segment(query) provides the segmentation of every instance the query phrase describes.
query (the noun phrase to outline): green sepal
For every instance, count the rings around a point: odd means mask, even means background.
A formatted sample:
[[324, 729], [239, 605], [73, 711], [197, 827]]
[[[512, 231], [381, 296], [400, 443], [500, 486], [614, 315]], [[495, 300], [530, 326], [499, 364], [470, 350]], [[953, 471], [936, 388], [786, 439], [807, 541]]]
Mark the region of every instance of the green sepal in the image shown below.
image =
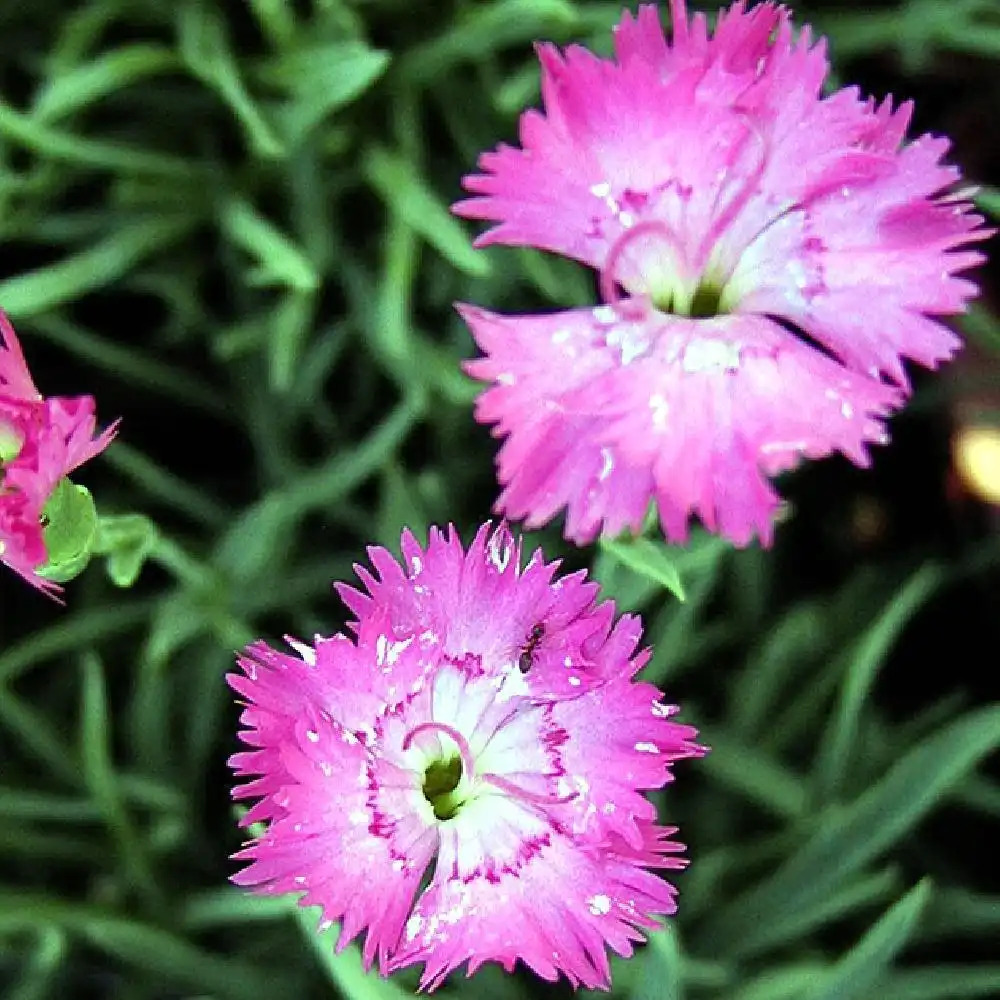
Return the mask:
[[47, 556], [47, 562], [36, 571], [38, 575], [57, 583], [65, 583], [79, 575], [87, 565], [92, 554], [97, 528], [97, 511], [91, 494], [85, 487], [73, 484], [68, 478], [62, 478], [54, 489], [43, 510], [43, 535]]
[[157, 530], [155, 524], [145, 516], [136, 514], [104, 517], [100, 519], [97, 551], [104, 555], [107, 574], [116, 586], [126, 588], [132, 586], [139, 574], [146, 559], [157, 541]]

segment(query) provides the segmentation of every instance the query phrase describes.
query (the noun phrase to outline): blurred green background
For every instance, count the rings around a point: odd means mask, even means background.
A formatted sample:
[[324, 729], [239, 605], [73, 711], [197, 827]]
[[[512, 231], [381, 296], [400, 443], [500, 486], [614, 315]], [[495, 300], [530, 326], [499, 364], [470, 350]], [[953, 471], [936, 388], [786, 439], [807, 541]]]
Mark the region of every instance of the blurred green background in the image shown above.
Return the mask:
[[[221, 678], [246, 640], [335, 631], [345, 614], [330, 589], [375, 540], [396, 548], [401, 527], [454, 521], [467, 539], [494, 501], [493, 441], [470, 417], [474, 388], [457, 366], [474, 348], [450, 305], [457, 298], [518, 312], [595, 301], [593, 276], [572, 264], [523, 250], [472, 251], [473, 230], [447, 213], [479, 151], [515, 137], [516, 114], [538, 98], [532, 40], [580, 41], [606, 53], [621, 4], [564, 0], [258, 0], [223, 2], [2, 0], [0, 17], [0, 304], [11, 316], [44, 393], [94, 393], [103, 419], [124, 418], [118, 443], [77, 477], [92, 488], [114, 544], [69, 588], [63, 610], [5, 572], [0, 580], [0, 990], [6, 998], [342, 998], [384, 1000], [413, 991], [416, 976], [365, 977], [353, 949], [338, 957], [292, 900], [251, 898], [226, 886], [238, 838], [224, 759], [236, 748], [236, 710]], [[697, 533], [689, 549], [644, 562], [620, 547], [575, 551], [551, 528], [537, 538], [571, 567], [589, 565], [621, 607], [641, 612], [656, 654], [648, 671], [714, 749], [704, 761], [684, 762], [661, 804], [663, 819], [680, 825], [693, 865], [679, 877], [680, 915], [630, 962], [616, 962], [614, 994], [634, 1000], [960, 999], [1000, 993], [999, 775], [990, 754], [1000, 742], [1000, 518], [955, 471], [953, 440], [972, 422], [1000, 428], [1000, 327], [991, 311], [997, 272], [982, 271], [983, 301], [962, 323], [970, 349], [941, 376], [919, 377], [917, 396], [866, 473], [831, 459], [784, 481], [792, 507], [773, 551], [737, 551]], [[792, 4], [795, 14], [831, 37], [835, 83], [918, 100], [916, 128], [948, 133], [986, 211], [997, 213], [1000, 6], [993, 0], [853, 5]], [[500, 1000], [568, 994], [567, 988], [489, 969], [470, 983], [456, 976], [443, 991]], [[685, 602], [663, 585], [664, 565], [680, 574]]]

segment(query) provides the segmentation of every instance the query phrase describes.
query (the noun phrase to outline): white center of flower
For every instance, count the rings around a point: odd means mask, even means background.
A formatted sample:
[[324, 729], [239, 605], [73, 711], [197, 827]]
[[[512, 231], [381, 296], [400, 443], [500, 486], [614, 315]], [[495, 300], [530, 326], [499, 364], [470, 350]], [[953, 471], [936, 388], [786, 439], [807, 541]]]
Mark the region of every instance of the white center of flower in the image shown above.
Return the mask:
[[470, 748], [464, 736], [451, 726], [436, 722], [427, 722], [416, 726], [407, 733], [403, 743], [403, 750], [408, 750], [416, 737], [423, 733], [437, 732], [444, 737], [441, 753], [428, 759], [423, 774], [421, 791], [438, 820], [448, 820], [454, 817], [469, 796], [474, 775], [474, 762]]
[[735, 371], [740, 367], [740, 345], [716, 339], [694, 339], [689, 342], [684, 350], [682, 361], [683, 370], [688, 373], [720, 370]]
[[[552, 785], [552, 759], [544, 748], [544, 716], [528, 696], [522, 672], [514, 667], [503, 684], [496, 678], [470, 678], [461, 671], [445, 667], [393, 727], [399, 735], [397, 766], [405, 767], [413, 777], [414, 804], [426, 802], [416, 809], [422, 823], [429, 820], [428, 805], [436, 825], [453, 824], [505, 799], [535, 808], [565, 802], [577, 794], [564, 795]], [[399, 820], [403, 816], [393, 808]]]

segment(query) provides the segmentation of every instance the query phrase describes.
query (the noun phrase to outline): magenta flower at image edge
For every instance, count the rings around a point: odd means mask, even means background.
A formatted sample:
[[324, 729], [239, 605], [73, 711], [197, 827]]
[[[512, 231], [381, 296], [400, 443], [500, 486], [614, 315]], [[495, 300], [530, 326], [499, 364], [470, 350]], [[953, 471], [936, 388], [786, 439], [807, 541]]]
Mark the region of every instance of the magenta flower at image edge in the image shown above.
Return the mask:
[[256, 642], [238, 659], [243, 672], [227, 679], [244, 700], [242, 739], [253, 749], [233, 755], [230, 766], [247, 781], [234, 790], [236, 799], [257, 799], [241, 823], [267, 823], [266, 830], [234, 857], [251, 863], [233, 881], [269, 893], [302, 892], [301, 905], [322, 907], [322, 927], [340, 921], [339, 949], [363, 931], [365, 967], [377, 960], [383, 975], [422, 961], [421, 987], [433, 988], [466, 961], [469, 975], [485, 962], [498, 962], [509, 972], [519, 958], [546, 980], [565, 975], [574, 986], [609, 987], [608, 947], [626, 957], [659, 915], [675, 912], [674, 888], [649, 869], [683, 867], [673, 828], [658, 825], [654, 805], [642, 793], [670, 782], [672, 761], [704, 753], [693, 728], [677, 723], [656, 687], [633, 679], [650, 654], [636, 649], [642, 627], [634, 616], [616, 618], [613, 602], [596, 603], [597, 588], [581, 572], [555, 579], [558, 563], [546, 563], [538, 550], [522, 569], [520, 546], [505, 528], [485, 524], [465, 552], [455, 532], [432, 528], [425, 548], [407, 531], [402, 536], [402, 566], [382, 547], [367, 550], [377, 576], [356, 567], [366, 593], [338, 584], [338, 593], [357, 618], [348, 635], [317, 636], [311, 645], [288, 639], [293, 654]]
[[106, 448], [115, 434], [117, 423], [96, 436], [95, 402], [92, 396], [44, 398], [35, 387], [18, 340], [6, 316], [0, 310], [0, 561], [37, 588], [52, 595], [62, 590], [58, 585], [40, 576], [37, 571], [47, 560], [42, 524], [42, 517], [46, 502], [61, 479]]
[[961, 312], [977, 287], [955, 274], [982, 261], [982, 254], [960, 247], [990, 235], [957, 183], [958, 170], [941, 164], [948, 140], [926, 135], [904, 144], [912, 106], [862, 100], [853, 88], [820, 96], [828, 68], [822, 41], [813, 45], [808, 27], [794, 39], [787, 11], [772, 4], [724, 9], [710, 38], [703, 13], [689, 18], [683, 0], [672, 0], [673, 41], [666, 43], [656, 6], [624, 14], [614, 33], [614, 60], [601, 59], [579, 46], [539, 45], [544, 112], [530, 109], [520, 118], [520, 148], [503, 145], [479, 158], [480, 172], [463, 181], [473, 196], [453, 206], [458, 215], [497, 223], [476, 241], [535, 247], [576, 259], [599, 271], [603, 305], [536, 315], [498, 315], [470, 305], [458, 307], [485, 356], [468, 364], [468, 372], [490, 385], [477, 400], [476, 416], [504, 440], [498, 456], [499, 512], [536, 528], [566, 509], [565, 536], [584, 544], [601, 532], [637, 531], [652, 500], [668, 539], [684, 541], [691, 515], [741, 545], [756, 535], [769, 545], [779, 500], [769, 478], [808, 459], [839, 451], [860, 467], [869, 464], [868, 444], [886, 442], [885, 417], [909, 395], [904, 358], [932, 368], [956, 351], [960, 342], [936, 317]]

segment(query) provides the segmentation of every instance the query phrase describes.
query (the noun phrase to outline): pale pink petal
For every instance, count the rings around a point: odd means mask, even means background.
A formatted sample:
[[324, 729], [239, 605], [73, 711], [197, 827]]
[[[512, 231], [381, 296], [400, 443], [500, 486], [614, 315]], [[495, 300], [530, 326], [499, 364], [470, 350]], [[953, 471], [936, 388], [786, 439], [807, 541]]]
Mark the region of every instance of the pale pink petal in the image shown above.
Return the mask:
[[521, 843], [507, 865], [491, 877], [475, 874], [463, 877], [452, 873], [462, 868], [455, 858], [459, 848], [450, 837], [444, 840], [433, 882], [417, 902], [391, 969], [417, 962], [425, 964], [420, 986], [434, 989], [450, 972], [467, 962], [469, 975], [489, 960], [511, 972], [519, 959], [541, 977], [552, 982], [564, 974], [573, 986], [607, 989], [611, 982], [606, 948], [629, 957], [635, 942], [644, 939], [640, 930], [657, 927], [651, 916], [675, 911], [674, 890], [665, 882], [609, 851], [596, 854], [581, 851], [571, 838], [553, 829]]
[[[580, 543], [615, 527], [594, 498], [613, 497], [620, 481], [630, 485], [640, 469], [647, 476], [638, 513], [655, 500], [667, 536], [683, 541], [691, 514], [740, 544], [756, 534], [768, 542], [779, 500], [767, 478], [809, 459], [840, 451], [860, 466], [868, 462], [867, 444], [886, 440], [883, 418], [903, 401], [901, 391], [843, 367], [764, 317], [735, 315], [702, 320], [668, 316], [634, 301], [590, 310], [523, 316], [502, 316], [466, 306], [461, 311], [485, 356], [467, 365], [471, 374], [493, 384], [477, 400], [477, 419], [494, 425], [505, 441], [498, 458], [502, 511], [515, 518], [525, 509], [553, 515], [563, 506], [579, 510], [589, 501], [594, 517], [567, 525], [567, 535]], [[602, 466], [591, 479], [551, 476], [545, 444], [561, 450], [563, 464], [590, 470], [599, 456]]]
[[[421, 675], [425, 649], [438, 649], [447, 659], [460, 664], [473, 655], [485, 671], [514, 664], [533, 667], [530, 682], [532, 692], [539, 695], [574, 694], [603, 678], [607, 669], [618, 669], [620, 651], [612, 646], [613, 656], [602, 655], [601, 646], [608, 640], [614, 616], [614, 606], [593, 607], [597, 587], [578, 576], [564, 578], [557, 589], [551, 585], [558, 564], [545, 562], [538, 551], [522, 567], [520, 548], [503, 525], [490, 532], [481, 528], [465, 552], [453, 530], [446, 537], [433, 528], [426, 549], [408, 532], [403, 536], [404, 570], [383, 548], [369, 550], [379, 575], [357, 568], [368, 594], [340, 585], [337, 591], [362, 622], [354, 627], [362, 647], [368, 642], [383, 657], [407, 644], [400, 663], [386, 664], [376, 681], [375, 694], [396, 701]], [[352, 660], [344, 660], [339, 668], [357, 675]], [[400, 665], [411, 671], [401, 683]], [[323, 656], [323, 645], [317, 645], [318, 655]]]
[[[605, 353], [571, 328], [595, 325], [569, 313], [502, 323], [466, 306], [462, 311], [486, 356], [468, 369], [492, 386], [478, 400], [476, 416], [500, 437], [498, 511], [538, 528], [564, 510], [566, 537], [585, 544], [601, 532], [639, 531], [650, 499], [656, 500], [667, 537], [682, 540], [691, 514], [740, 545], [756, 535], [767, 545], [779, 500], [768, 478], [804, 458], [840, 451], [859, 464], [867, 464], [865, 443], [885, 438], [879, 419], [904, 401], [908, 361], [935, 368], [961, 345], [940, 318], [962, 312], [978, 289], [963, 273], [983, 260], [971, 246], [989, 236], [939, 136], [905, 138], [912, 107], [863, 99], [852, 87], [823, 96], [828, 67], [823, 40], [814, 43], [808, 27], [795, 34], [787, 10], [772, 3], [723, 9], [710, 37], [704, 15], [689, 17], [683, 0], [671, 0], [671, 41], [667, 42], [656, 6], [641, 4], [637, 16], [625, 12], [615, 31], [614, 58], [605, 60], [578, 46], [539, 45], [543, 110], [527, 110], [520, 119], [519, 142], [483, 154], [455, 213], [495, 223], [476, 242], [532, 246], [572, 257], [598, 270], [608, 336], [618, 336], [625, 376], [609, 375]], [[684, 363], [663, 353], [688, 344], [704, 358], [738, 352], [739, 365], [708, 377], [680, 378]], [[627, 328], [617, 311], [641, 299], [643, 327]]]
[[[478, 241], [534, 246], [572, 256], [598, 269], [609, 269], [631, 294], [648, 294], [666, 306], [681, 285], [687, 298], [702, 283], [726, 289], [730, 310], [774, 312], [796, 322], [862, 372], [874, 367], [896, 376], [899, 354], [932, 366], [955, 349], [944, 328], [930, 350], [909, 343], [907, 309], [939, 315], [960, 312], [976, 286], [953, 275], [978, 263], [980, 255], [955, 249], [989, 235], [966, 197], [948, 195], [960, 173], [942, 162], [948, 141], [927, 135], [903, 144], [911, 107], [864, 101], [852, 88], [821, 97], [828, 66], [822, 43], [812, 46], [808, 28], [794, 41], [787, 11], [769, 3], [723, 11], [710, 41], [700, 14], [689, 24], [683, 2], [672, 5], [673, 42], [666, 44], [655, 6], [642, 6], [636, 19], [626, 12], [616, 30], [616, 61], [603, 60], [575, 45], [562, 54], [548, 44], [540, 47], [544, 112], [527, 111], [521, 119], [521, 148], [505, 146], [480, 158], [481, 173], [465, 178], [473, 197], [455, 205], [457, 214], [497, 222]], [[885, 350], [864, 351], [850, 326], [837, 328], [838, 298], [868, 284], [899, 288], [896, 320]], [[783, 273], [771, 268], [772, 284], [757, 281], [759, 258], [772, 255], [770, 233], [790, 212], [799, 220], [797, 241], [781, 240]], [[614, 249], [635, 230], [654, 223], [661, 235], [621, 257]], [[819, 272], [824, 280], [802, 286], [801, 272]]]
[[357, 567], [367, 592], [342, 591], [356, 616], [353, 636], [317, 637], [312, 645], [290, 639], [295, 657], [255, 642], [239, 660], [243, 672], [228, 679], [244, 700], [242, 740], [249, 746], [229, 760], [241, 783], [233, 796], [258, 800], [242, 821], [266, 826], [236, 857], [249, 865], [234, 880], [265, 892], [301, 892], [301, 904], [321, 906], [324, 922], [340, 922], [339, 947], [363, 933], [363, 959], [385, 973], [410, 963], [424, 963], [423, 986], [434, 989], [457, 966], [523, 962], [545, 978], [598, 987], [609, 985], [608, 948], [626, 956], [657, 915], [674, 912], [674, 888], [654, 872], [683, 866], [673, 829], [659, 826], [644, 792], [670, 781], [669, 762], [705, 752], [693, 742], [694, 731], [658, 715], [659, 691], [631, 679], [646, 660], [636, 618], [615, 618], [613, 605], [596, 603], [596, 588], [579, 573], [560, 578], [538, 551], [522, 565], [520, 543], [505, 527], [486, 524], [465, 550], [455, 532], [432, 529], [425, 548], [408, 532], [402, 537], [403, 566], [381, 547], [368, 552], [378, 575]]
[[553, 707], [552, 720], [567, 736], [559, 750], [562, 766], [568, 776], [564, 788], [576, 795], [563, 806], [562, 822], [574, 833], [602, 841], [616, 835], [634, 851], [643, 847], [646, 826], [655, 820], [655, 809], [640, 791], [660, 787], [672, 780], [671, 765], [677, 760], [702, 754], [703, 750], [695, 741], [696, 731], [671, 719], [677, 707], [662, 705], [660, 692], [650, 684], [635, 684], [620, 678], [573, 701], [561, 702]]
[[271, 795], [282, 814], [273, 818], [267, 834], [234, 856], [252, 863], [233, 878], [237, 884], [254, 886], [271, 893], [302, 892], [301, 906], [320, 905], [324, 921], [341, 921], [340, 948], [367, 928], [363, 956], [367, 966], [376, 958], [383, 967], [398, 938], [423, 875], [438, 843], [432, 830], [405, 843], [406, 853], [398, 849], [394, 837], [377, 831], [377, 806], [368, 769], [369, 755], [364, 745], [330, 719], [307, 711], [300, 716], [279, 748], [284, 780]]

